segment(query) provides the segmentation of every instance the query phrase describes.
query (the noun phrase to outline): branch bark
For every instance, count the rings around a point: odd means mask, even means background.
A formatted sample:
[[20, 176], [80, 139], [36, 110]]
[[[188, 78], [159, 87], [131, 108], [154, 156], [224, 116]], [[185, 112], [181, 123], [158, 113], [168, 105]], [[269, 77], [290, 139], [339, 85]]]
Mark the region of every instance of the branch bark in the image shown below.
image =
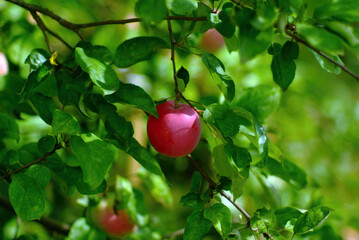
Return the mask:
[[336, 61], [318, 49], [312, 46], [304, 40], [299, 37], [295, 34], [291, 32], [288, 30], [286, 30], [287, 35], [289, 36], [299, 43], [304, 45], [315, 52], [319, 55], [331, 62], [339, 67], [345, 72], [351, 76], [359, 82], [359, 77], [346, 67], [340, 63]]

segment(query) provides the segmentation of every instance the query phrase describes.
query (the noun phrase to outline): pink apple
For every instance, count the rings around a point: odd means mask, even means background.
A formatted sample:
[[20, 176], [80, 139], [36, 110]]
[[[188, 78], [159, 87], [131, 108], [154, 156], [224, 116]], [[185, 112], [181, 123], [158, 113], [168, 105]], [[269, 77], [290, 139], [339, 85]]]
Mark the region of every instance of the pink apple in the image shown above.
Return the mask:
[[0, 76], [3, 76], [7, 74], [8, 72], [8, 64], [7, 60], [5, 56], [1, 51], [0, 54]]
[[209, 29], [208, 31], [203, 34], [200, 45], [202, 49], [208, 52], [213, 53], [217, 51], [224, 46], [225, 43], [223, 38], [221, 34], [215, 29]]
[[117, 210], [117, 213], [115, 213], [113, 208], [109, 206], [106, 201], [101, 201], [98, 206], [89, 208], [89, 219], [92, 224], [96, 227], [102, 230], [111, 236], [118, 236], [131, 233], [134, 230], [135, 224], [125, 210]]
[[198, 144], [201, 134], [201, 122], [197, 113], [193, 108], [186, 104], [179, 103], [176, 109], [174, 105], [174, 101], [171, 100], [158, 105], [157, 110], [159, 118], [150, 115], [147, 124], [147, 131], [150, 143], [158, 152], [170, 157], [175, 157], [184, 156], [192, 152]]

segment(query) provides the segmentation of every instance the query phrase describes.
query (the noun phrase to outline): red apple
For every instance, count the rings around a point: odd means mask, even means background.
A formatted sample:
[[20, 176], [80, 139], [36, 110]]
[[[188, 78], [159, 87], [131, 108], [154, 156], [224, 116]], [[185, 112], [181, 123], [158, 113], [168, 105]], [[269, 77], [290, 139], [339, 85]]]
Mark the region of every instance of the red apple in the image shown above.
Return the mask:
[[174, 101], [170, 100], [158, 105], [157, 110], [159, 118], [150, 115], [147, 124], [147, 131], [150, 143], [158, 152], [170, 157], [175, 157], [184, 156], [192, 152], [198, 144], [201, 134], [201, 123], [197, 113], [190, 105], [179, 103], [176, 109], [174, 105]]
[[213, 53], [217, 51], [224, 46], [225, 43], [223, 38], [221, 34], [215, 29], [209, 29], [208, 31], [203, 34], [200, 45], [202, 49], [208, 52]]
[[5, 56], [1, 51], [0, 54], [0, 76], [3, 76], [7, 74], [8, 72], [8, 64], [7, 60]]
[[113, 208], [108, 205], [106, 201], [101, 201], [98, 206], [89, 208], [89, 219], [92, 224], [103, 231], [112, 236], [118, 236], [131, 233], [134, 230], [135, 224], [125, 210], [117, 210], [117, 213], [115, 213]]

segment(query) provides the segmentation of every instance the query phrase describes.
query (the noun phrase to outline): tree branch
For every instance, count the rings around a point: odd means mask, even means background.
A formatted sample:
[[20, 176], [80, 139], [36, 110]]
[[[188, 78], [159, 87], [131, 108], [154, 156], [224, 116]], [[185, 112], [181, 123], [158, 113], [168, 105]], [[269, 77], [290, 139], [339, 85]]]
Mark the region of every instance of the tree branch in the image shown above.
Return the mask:
[[45, 30], [51, 35], [58, 39], [60, 41], [67, 47], [71, 50], [74, 48], [61, 37], [56, 33], [51, 30], [45, 26]]
[[291, 32], [287, 29], [286, 32], [289, 36], [299, 43], [303, 44], [304, 45], [309, 48], [315, 52], [319, 55], [331, 62], [339, 67], [345, 72], [347, 73], [359, 82], [359, 77], [346, 67], [340, 63], [336, 61], [321, 51], [312, 46], [304, 40], [299, 37], [295, 34]]
[[171, 23], [170, 19], [167, 18], [167, 22], [169, 35], [171, 44], [171, 58], [173, 70], [173, 74], [175, 85], [175, 100], [174, 104], [175, 108], [177, 108], [177, 104], [181, 95], [178, 89], [178, 84], [176, 71], [175, 58], [175, 53], [174, 51], [175, 43], [173, 35]]
[[[71, 227], [67, 224], [59, 222], [51, 218], [45, 217], [41, 217], [41, 219], [39, 220], [34, 220], [39, 223], [49, 230], [60, 233], [67, 236], [69, 232], [70, 228]], [[0, 197], [0, 205], [8, 209], [16, 214], [9, 200], [1, 196]]]
[[49, 40], [46, 33], [46, 28], [43, 21], [42, 20], [38, 15], [36, 11], [30, 11], [30, 12], [32, 16], [36, 22], [37, 24], [40, 28], [44, 36], [45, 40], [46, 43], [50, 53], [52, 53], [52, 48], [50, 44]]
[[54, 149], [50, 152], [45, 154], [45, 155], [38, 159], [17, 169], [11, 172], [6, 174], [0, 178], [0, 182], [4, 179], [23, 170], [28, 168], [33, 165], [44, 160], [46, 160], [46, 158], [56, 152], [56, 150], [60, 149], [61, 147], [61, 145], [57, 144]]

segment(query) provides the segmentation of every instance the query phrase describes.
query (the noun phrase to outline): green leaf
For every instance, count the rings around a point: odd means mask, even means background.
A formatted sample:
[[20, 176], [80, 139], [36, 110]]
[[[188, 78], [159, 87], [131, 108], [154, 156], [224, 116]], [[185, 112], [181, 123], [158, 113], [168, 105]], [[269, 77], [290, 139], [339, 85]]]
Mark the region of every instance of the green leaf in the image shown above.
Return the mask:
[[203, 208], [204, 204], [205, 204], [203, 200], [201, 198], [201, 193], [197, 192], [191, 192], [181, 197], [180, 202], [181, 205], [185, 207], [190, 207], [188, 208], [196, 209]]
[[307, 232], [318, 226], [328, 217], [332, 210], [331, 208], [323, 206], [319, 206], [313, 208], [309, 210], [299, 217], [294, 227], [294, 232], [295, 234], [299, 234]]
[[50, 181], [51, 179], [51, 172], [46, 166], [37, 164], [32, 166], [26, 170], [25, 174], [31, 177], [37, 181], [38, 185], [42, 188], [46, 187]]
[[340, 37], [326, 30], [322, 29], [306, 24], [297, 24], [296, 28], [299, 34], [314, 47], [322, 51], [327, 52], [334, 54], [342, 54], [343, 52], [343, 46], [344, 48], [343, 42]]
[[184, 92], [186, 87], [189, 82], [189, 77], [190, 79], [189, 73], [182, 65], [181, 67], [177, 72], [176, 74], [178, 82], [178, 87], [180, 92]]
[[219, 13], [219, 17], [220, 21], [217, 23], [215, 25], [216, 30], [222, 35], [227, 38], [231, 38], [234, 35], [235, 31], [235, 25], [233, 25], [230, 14], [231, 14], [232, 8], [234, 5], [231, 3], [225, 3], [223, 7], [221, 12]]
[[293, 41], [287, 41], [284, 45], [281, 51], [281, 53], [283, 58], [286, 62], [290, 62], [298, 58], [299, 54], [299, 47], [297, 43]]
[[200, 240], [210, 229], [211, 225], [211, 221], [207, 220], [203, 215], [204, 211], [202, 210], [194, 210], [187, 219], [187, 222], [185, 227], [183, 239], [186, 240]]
[[299, 210], [293, 207], [282, 207], [284, 208], [277, 209], [275, 212], [277, 223], [281, 226], [285, 226], [289, 220], [300, 218], [299, 217], [303, 214]]
[[43, 96], [42, 94], [38, 93], [37, 93], [31, 97], [30, 100], [32, 104], [37, 111], [42, 120], [46, 123], [50, 125], [51, 125], [52, 121], [53, 113], [57, 106], [53, 99], [49, 97]]
[[164, 175], [159, 164], [156, 159], [152, 156], [150, 152], [139, 144], [136, 139], [132, 138], [131, 139], [131, 143], [128, 150], [127, 149], [127, 153], [131, 156], [138, 162], [146, 169], [151, 172], [163, 178], [164, 178]]
[[176, 14], [179, 15], [187, 15], [196, 10], [197, 10], [198, 6], [198, 4], [196, 0], [167, 0], [167, 4], [168, 8]]
[[38, 142], [38, 148], [39, 152], [43, 155], [46, 153], [48, 153], [54, 150], [56, 143], [56, 138], [53, 136], [48, 135], [46, 136], [41, 138]]
[[126, 208], [133, 194], [133, 191], [132, 186], [130, 181], [125, 178], [122, 177], [118, 175], [116, 177], [115, 188], [116, 198], [119, 202], [120, 208], [122, 209]]
[[75, 185], [79, 193], [83, 194], [84, 195], [92, 195], [102, 193], [106, 191], [107, 185], [106, 181], [104, 179], [101, 183], [96, 189], [92, 187], [84, 181], [83, 173], [79, 167], [74, 168], [72, 167], [66, 167], [65, 171], [65, 175], [68, 180], [69, 181]]
[[157, 24], [161, 22], [166, 16], [167, 12], [167, 9], [165, 0], [137, 0], [135, 6], [135, 10], [136, 16], [137, 16], [142, 19], [145, 23], [152, 23]]
[[120, 68], [127, 68], [137, 63], [142, 61], [149, 60], [155, 52], [159, 49], [168, 47], [167, 43], [163, 40], [159, 38], [155, 37], [138, 37], [129, 39], [120, 44], [116, 50], [114, 61], [115, 65]]
[[19, 163], [19, 155], [18, 151], [12, 150], [10, 150], [6, 152], [6, 153], [0, 161], [0, 166], [4, 166], [5, 167], [13, 165], [17, 163]]
[[79, 218], [72, 224], [68, 237], [66, 237], [66, 240], [106, 240], [106, 233], [102, 231], [98, 230], [94, 228], [88, 224], [85, 218]]
[[250, 221], [253, 228], [260, 233], [265, 233], [269, 227], [271, 227], [275, 225], [275, 220], [276, 222], [275, 216], [272, 210], [268, 210], [265, 208], [260, 208], [262, 209], [258, 209], [254, 212], [253, 216]]
[[138, 175], [151, 193], [151, 194], [158, 202], [163, 204], [167, 206], [171, 206], [173, 203], [173, 199], [171, 194], [171, 190], [168, 185], [164, 180], [165, 179], [148, 171], [143, 168], [138, 171]]
[[150, 114], [154, 116], [158, 117], [158, 113], [157, 112], [156, 107], [151, 97], [140, 87], [133, 84], [128, 84], [122, 83], [121, 82], [120, 87], [117, 91], [110, 95], [105, 96], [105, 99], [112, 103], [116, 103], [117, 102], [122, 103], [129, 104], [141, 109]]
[[114, 160], [114, 152], [109, 144], [100, 140], [96, 140], [86, 143], [81, 137], [77, 136], [72, 136], [71, 138], [70, 145], [73, 153], [76, 157], [83, 172], [84, 182], [94, 189], [100, 186], [100, 185], [104, 180], [104, 178], [110, 166]]
[[279, 88], [269, 85], [260, 85], [253, 88], [249, 88], [242, 91], [239, 97], [239, 100], [233, 102], [233, 105], [237, 105], [247, 110], [253, 114], [258, 120], [258, 121], [263, 122], [270, 114], [276, 110], [280, 103], [281, 94]]
[[253, 27], [259, 30], [263, 30], [267, 29], [272, 26], [276, 21], [278, 17], [278, 15], [276, 12], [275, 6], [272, 4], [259, 4], [258, 8], [256, 10], [256, 15], [252, 18], [250, 22]]
[[14, 118], [0, 112], [0, 139], [14, 139], [18, 141], [19, 139], [19, 128]]
[[40, 66], [48, 60], [51, 56], [49, 52], [43, 49], [37, 48], [38, 49], [33, 49], [28, 57], [26, 58], [25, 63], [30, 65], [31, 72], [32, 71], [37, 70]]
[[[108, 133], [107, 137], [110, 141], [114, 145], [122, 150], [127, 151], [132, 142], [132, 137], [134, 133], [134, 131], [131, 123], [126, 121], [126, 119], [121, 116], [119, 116], [115, 111], [114, 113], [106, 112], [107, 116], [106, 116], [104, 124], [106, 129]], [[111, 104], [110, 110], [112, 109], [112, 105]]]
[[36, 219], [40, 219], [45, 209], [45, 199], [41, 188], [35, 179], [25, 174], [17, 174], [12, 176], [12, 181], [9, 187], [9, 198], [12, 205], [17, 215], [24, 221], [30, 221]]
[[267, 51], [268, 53], [269, 54], [275, 56], [279, 55], [280, 53], [281, 55], [282, 49], [282, 45], [278, 43], [272, 43], [269, 47]]
[[246, 62], [254, 57], [260, 53], [264, 52], [268, 47], [272, 41], [273, 31], [273, 26], [266, 28], [268, 29], [259, 30], [254, 27], [251, 23], [255, 16], [255, 11], [246, 8], [240, 10], [236, 15], [236, 22], [239, 27], [239, 39], [240, 43], [239, 50], [240, 58], [241, 62]]
[[83, 71], [88, 73], [91, 79], [95, 85], [106, 90], [117, 90], [119, 87], [119, 80], [116, 73], [112, 68], [112, 67], [108, 65], [103, 63], [99, 60], [95, 58], [89, 57], [83, 48], [76, 47], [75, 54], [76, 60], [81, 67]]
[[230, 102], [234, 98], [235, 92], [235, 86], [233, 81], [231, 77], [225, 73], [225, 68], [223, 64], [217, 57], [212, 54], [204, 52], [202, 55], [202, 60], [203, 62], [210, 72], [213, 79], [215, 79], [218, 86], [224, 95], [226, 99], [226, 100]]
[[318, 20], [335, 20], [347, 22], [358, 22], [359, 20], [359, 2], [356, 0], [338, 0], [340, 1], [332, 2], [321, 5], [314, 10], [314, 17]]
[[201, 188], [203, 179], [202, 175], [199, 173], [201, 172], [195, 171], [192, 176], [191, 181], [191, 186], [190, 188], [191, 192], [199, 192]]
[[209, 208], [205, 209], [204, 213], [204, 217], [212, 222], [212, 223], [214, 227], [221, 236], [225, 240], [231, 231], [232, 221], [232, 214], [229, 208], [223, 204], [219, 203], [215, 204]]
[[268, 173], [272, 175], [277, 176], [281, 178], [287, 182], [291, 184], [297, 188], [303, 188], [307, 185], [306, 174], [305, 172], [293, 163], [285, 159], [283, 159], [282, 163], [281, 163], [277, 161], [272, 158], [268, 158], [267, 169]]
[[38, 69], [30, 73], [24, 86], [22, 90], [20, 98], [20, 102], [23, 102], [28, 99], [36, 93], [39, 89], [42, 84], [50, 77], [52, 72], [54, 71], [53, 66], [48, 63], [41, 65]]
[[81, 128], [79, 123], [76, 118], [75, 118], [68, 113], [57, 109], [53, 112], [53, 119], [52, 124], [53, 130], [55, 134], [69, 134], [73, 135], [78, 134], [81, 132]]
[[296, 66], [295, 62], [293, 61], [288, 62], [284, 60], [283, 56], [281, 55], [277, 55], [273, 57], [271, 65], [272, 74], [274, 82], [279, 86], [280, 86], [283, 91], [286, 91], [292, 82], [295, 76]]
[[[91, 111], [97, 113], [101, 114], [99, 115], [108, 116], [115, 115], [117, 108], [112, 104], [111, 104], [105, 100], [103, 96], [98, 94], [88, 94], [90, 95], [85, 95], [84, 99], [84, 103], [87, 108]], [[121, 123], [126, 120], [123, 119], [123, 120], [124, 121], [120, 120]], [[114, 116], [115, 118], [117, 117], [115, 116]]]
[[[312, 51], [313, 54], [320, 65], [324, 70], [330, 73], [333, 73], [337, 75], [341, 73], [341, 68], [336, 64], [335, 64], [328, 60], [316, 53], [317, 52]], [[339, 57], [338, 55], [328, 54], [331, 58], [340, 64], [345, 65]]]

